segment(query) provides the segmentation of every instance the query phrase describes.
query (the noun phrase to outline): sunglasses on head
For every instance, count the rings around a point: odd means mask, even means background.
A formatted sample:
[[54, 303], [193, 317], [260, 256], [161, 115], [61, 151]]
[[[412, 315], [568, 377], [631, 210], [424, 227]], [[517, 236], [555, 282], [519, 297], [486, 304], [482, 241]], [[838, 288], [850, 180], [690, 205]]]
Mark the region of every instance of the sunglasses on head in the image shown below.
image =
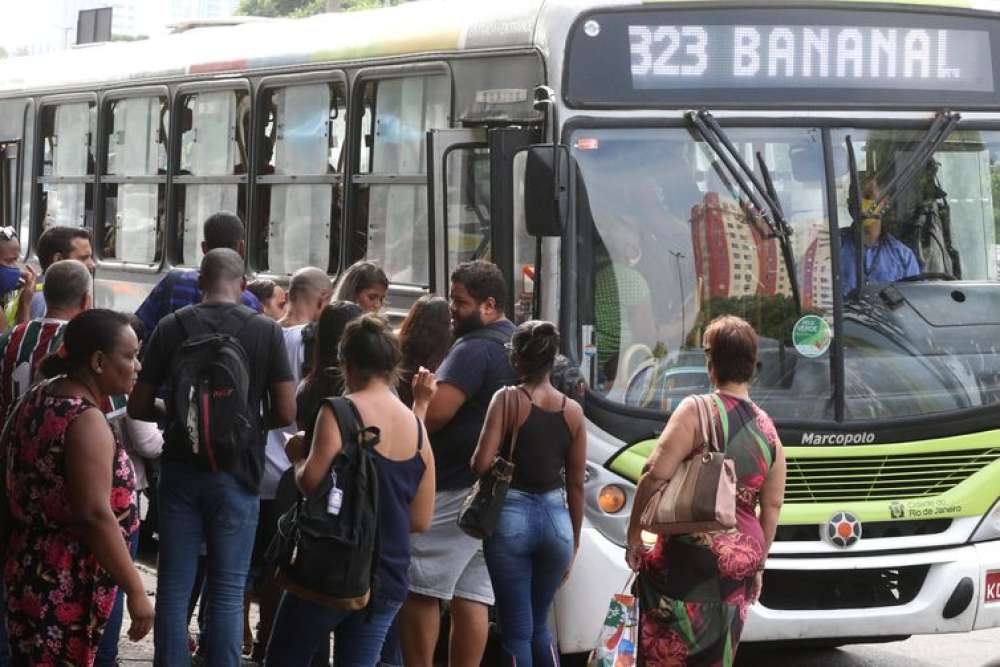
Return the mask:
[[7, 241], [12, 240], [17, 238], [17, 232], [15, 228], [11, 226], [2, 226], [0, 229], [0, 240]]

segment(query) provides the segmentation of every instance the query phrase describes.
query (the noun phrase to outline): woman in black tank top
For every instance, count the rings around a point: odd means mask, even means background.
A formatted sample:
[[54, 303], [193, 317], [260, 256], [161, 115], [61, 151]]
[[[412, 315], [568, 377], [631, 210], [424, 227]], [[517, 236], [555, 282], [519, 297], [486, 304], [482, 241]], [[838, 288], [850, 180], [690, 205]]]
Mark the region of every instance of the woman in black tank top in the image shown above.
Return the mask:
[[496, 599], [496, 610], [505, 664], [558, 666], [558, 652], [546, 622], [555, 593], [568, 575], [579, 544], [583, 510], [583, 487], [586, 451], [586, 434], [581, 406], [563, 395], [550, 383], [550, 375], [559, 346], [559, 333], [551, 322], [530, 321], [518, 326], [510, 342], [512, 365], [522, 380], [520, 385], [499, 390], [491, 402], [471, 465], [478, 476], [487, 472], [498, 454], [514, 463], [514, 475], [494, 533], [484, 544], [484, 551]]

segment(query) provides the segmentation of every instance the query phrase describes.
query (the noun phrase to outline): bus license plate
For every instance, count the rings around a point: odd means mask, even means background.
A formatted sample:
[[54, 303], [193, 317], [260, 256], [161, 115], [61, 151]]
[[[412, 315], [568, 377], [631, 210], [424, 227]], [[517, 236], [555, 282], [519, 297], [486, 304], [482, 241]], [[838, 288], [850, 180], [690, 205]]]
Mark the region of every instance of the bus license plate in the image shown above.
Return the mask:
[[985, 584], [985, 603], [993, 603], [1000, 602], [1000, 571], [990, 571], [986, 573]]

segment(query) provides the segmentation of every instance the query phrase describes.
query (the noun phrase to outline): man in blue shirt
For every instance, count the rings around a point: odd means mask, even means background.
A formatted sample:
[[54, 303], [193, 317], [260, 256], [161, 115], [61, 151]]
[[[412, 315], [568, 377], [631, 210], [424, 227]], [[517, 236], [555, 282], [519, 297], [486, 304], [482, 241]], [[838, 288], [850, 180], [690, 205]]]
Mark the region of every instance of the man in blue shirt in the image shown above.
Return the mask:
[[[921, 270], [915, 255], [911, 249], [888, 233], [882, 233], [881, 218], [876, 216], [863, 218], [862, 225], [863, 259], [862, 275], [866, 283], [889, 283], [920, 274]], [[854, 226], [842, 232], [839, 262], [842, 292], [846, 295], [857, 287], [857, 271]], [[868, 210], [873, 203], [866, 199], [863, 204], [864, 210]]]
[[411, 536], [410, 593], [398, 619], [405, 665], [431, 665], [440, 627], [440, 600], [450, 601], [451, 623], [450, 664], [479, 665], [482, 659], [488, 632], [488, 608], [495, 600], [482, 549], [482, 542], [466, 535], [458, 526], [457, 517], [463, 501], [476, 479], [470, 466], [488, 406], [496, 390], [515, 381], [506, 346], [515, 328], [505, 315], [506, 284], [499, 267], [483, 260], [461, 263], [451, 274], [450, 307], [455, 343], [437, 371], [437, 390], [428, 408], [426, 424], [434, 454], [436, 479], [435, 514], [429, 531]]
[[[185, 306], [201, 302], [201, 291], [199, 287], [199, 271], [195, 269], [173, 269], [156, 285], [135, 313], [142, 321], [147, 332], [153, 332], [160, 320], [165, 316]], [[219, 212], [210, 216], [204, 223], [204, 240], [201, 245], [204, 254], [218, 248], [226, 248], [236, 251], [241, 257], [245, 255], [245, 229], [241, 220], [234, 214], [227, 212]], [[241, 303], [260, 312], [261, 304], [249, 291], [243, 290]]]

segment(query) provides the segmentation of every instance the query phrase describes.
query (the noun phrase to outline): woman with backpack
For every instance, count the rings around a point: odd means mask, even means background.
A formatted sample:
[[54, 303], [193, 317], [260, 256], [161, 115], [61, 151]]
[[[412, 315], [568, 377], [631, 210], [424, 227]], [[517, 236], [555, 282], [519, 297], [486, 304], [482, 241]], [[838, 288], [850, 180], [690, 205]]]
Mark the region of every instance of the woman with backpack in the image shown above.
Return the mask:
[[499, 390], [492, 399], [471, 465], [476, 475], [486, 475], [498, 455], [514, 464], [513, 476], [493, 534], [484, 542], [484, 552], [494, 591], [501, 646], [505, 662], [519, 667], [535, 665], [559, 665], [558, 652], [547, 624], [549, 610], [556, 591], [569, 574], [579, 544], [583, 510], [583, 488], [586, 458], [586, 433], [581, 405], [559, 392], [549, 380], [559, 345], [559, 333], [552, 322], [530, 321], [519, 325], [510, 340], [511, 363], [521, 380], [519, 385]]
[[[307, 666], [320, 643], [334, 631], [334, 665], [368, 667], [377, 663], [384, 638], [407, 593], [410, 553], [409, 534], [426, 530], [432, 517], [435, 486], [433, 457], [422, 421], [435, 388], [434, 376], [423, 370], [414, 378], [414, 404], [412, 412], [393, 393], [401, 360], [400, 345], [385, 321], [375, 315], [365, 315], [348, 323], [339, 346], [348, 399], [366, 433], [377, 431], [378, 438], [372, 448], [378, 483], [378, 561], [374, 564], [376, 585], [364, 609], [349, 609], [343, 600], [329, 598], [321, 592], [294, 585], [282, 596], [267, 652], [266, 666]], [[328, 401], [321, 404], [308, 447], [300, 437], [290, 441], [287, 452], [294, 465], [299, 489], [309, 498], [330, 478], [339, 454], [345, 447], [334, 406]], [[336, 513], [361, 499], [346, 497], [358, 488], [341, 479], [330, 491], [326, 511]], [[333, 495], [342, 488], [343, 497]]]

